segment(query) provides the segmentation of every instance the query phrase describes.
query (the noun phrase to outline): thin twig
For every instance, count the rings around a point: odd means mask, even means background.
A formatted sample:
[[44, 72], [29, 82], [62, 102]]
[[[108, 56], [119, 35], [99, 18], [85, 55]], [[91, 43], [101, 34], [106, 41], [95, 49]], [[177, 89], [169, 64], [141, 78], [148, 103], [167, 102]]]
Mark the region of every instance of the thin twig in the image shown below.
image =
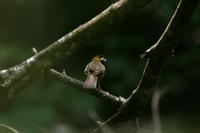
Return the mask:
[[156, 56], [164, 54], [170, 54], [172, 57], [174, 53], [174, 51], [173, 51], [176, 46], [180, 36], [181, 32], [186, 24], [188, 19], [191, 15], [197, 5], [197, 4], [199, 0], [180, 0], [176, 9], [171, 19], [168, 24], [163, 33], [159, 39], [155, 44], [145, 51], [145, 53], [141, 55], [142, 58], [146, 58], [154, 56]]
[[2, 127], [8, 129], [8, 130], [13, 132], [14, 133], [21, 133], [12, 127], [8, 125], [0, 123], [0, 127]]
[[114, 133], [111, 128], [112, 127], [106, 126], [101, 126], [104, 124], [100, 121], [103, 121], [101, 119], [96, 112], [93, 111], [89, 113], [90, 118], [95, 122], [96, 122], [97, 126], [101, 131], [103, 133]]
[[116, 113], [110, 117], [105, 121], [100, 125], [102, 126], [99, 126], [90, 132], [90, 133], [94, 133], [97, 132], [98, 129], [100, 129], [104, 128], [107, 124], [109, 122], [113, 119], [118, 116], [120, 112], [118, 112]]

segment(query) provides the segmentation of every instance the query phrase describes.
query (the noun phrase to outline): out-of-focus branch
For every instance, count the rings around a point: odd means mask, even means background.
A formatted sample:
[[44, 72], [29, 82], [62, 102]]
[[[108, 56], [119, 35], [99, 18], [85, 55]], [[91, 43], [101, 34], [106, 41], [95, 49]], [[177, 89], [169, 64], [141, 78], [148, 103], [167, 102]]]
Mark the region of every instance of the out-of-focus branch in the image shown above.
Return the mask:
[[48, 70], [60, 59], [68, 57], [71, 53], [83, 44], [88, 41], [92, 40], [98, 35], [100, 35], [106, 31], [109, 31], [109, 27], [112, 26], [113, 22], [116, 22], [123, 18], [123, 16], [128, 14], [136, 9], [140, 8], [153, 0], [119, 0], [119, 1], [111, 5], [101, 13], [84, 24], [81, 25], [68, 34], [64, 36], [50, 45], [46, 48], [30, 58], [20, 64], [10, 68], [6, 69], [0, 71], [0, 109], [7, 105], [8, 101], [12, 100], [16, 93], [27, 84], [40, 77], [44, 72]]
[[[148, 58], [145, 68], [143, 72], [142, 77], [136, 89], [133, 90], [132, 93], [124, 104], [120, 107], [119, 111], [112, 116], [104, 122], [102, 126], [115, 122], [122, 118], [123, 118], [124, 114], [128, 114], [130, 119], [130, 116], [132, 116], [132, 119], [136, 119], [139, 114], [145, 110], [145, 108], [149, 107], [151, 100], [153, 90], [156, 86], [160, 78], [160, 75], [164, 66], [169, 58], [172, 56], [172, 52], [174, 49], [176, 45], [182, 30], [183, 30], [184, 26], [191, 15], [196, 6], [198, 2], [198, 0], [180, 0], [180, 1], [172, 17], [165, 30], [155, 45], [154, 45], [149, 49], [142, 55], [142, 58]], [[98, 131], [96, 128], [92, 133]]]
[[60, 73], [53, 69], [50, 69], [49, 74], [54, 78], [57, 80], [62, 82], [65, 83], [65, 84], [78, 89], [92, 95], [97, 97], [104, 101], [109, 102], [107, 103], [112, 103], [112, 104], [120, 106], [121, 105], [126, 101], [126, 99], [120, 96], [118, 97], [111, 94], [110, 93], [98, 88], [96, 89], [88, 89], [81, 87], [83, 86], [83, 82], [72, 77], [71, 77], [65, 73]]
[[159, 105], [161, 99], [163, 95], [165, 95], [169, 90], [169, 88], [165, 88], [161, 89], [156, 89], [153, 93], [152, 99], [151, 102], [151, 108], [153, 121], [154, 127], [154, 133], [162, 133], [162, 126], [160, 118]]
[[9, 132], [17, 133], [21, 133], [12, 127], [8, 125], [0, 123], [0, 127], [5, 128], [8, 130], [9, 130]]

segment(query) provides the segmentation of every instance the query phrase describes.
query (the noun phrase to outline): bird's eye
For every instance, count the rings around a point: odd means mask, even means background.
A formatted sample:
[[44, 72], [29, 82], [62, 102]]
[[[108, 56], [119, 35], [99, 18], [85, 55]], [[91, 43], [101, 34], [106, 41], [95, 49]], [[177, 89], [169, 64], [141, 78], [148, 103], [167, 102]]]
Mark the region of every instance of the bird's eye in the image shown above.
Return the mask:
[[106, 58], [102, 57], [101, 60], [102, 64], [106, 64], [107, 61]]

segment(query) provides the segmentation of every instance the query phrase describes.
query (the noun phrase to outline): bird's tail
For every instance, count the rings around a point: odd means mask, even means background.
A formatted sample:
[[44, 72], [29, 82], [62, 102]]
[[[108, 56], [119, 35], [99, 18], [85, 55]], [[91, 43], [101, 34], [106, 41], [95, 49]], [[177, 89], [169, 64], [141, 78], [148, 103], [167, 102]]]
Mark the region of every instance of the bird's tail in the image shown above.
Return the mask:
[[88, 74], [87, 78], [84, 83], [83, 86], [83, 88], [93, 89], [97, 87], [97, 77], [96, 76], [92, 74]]

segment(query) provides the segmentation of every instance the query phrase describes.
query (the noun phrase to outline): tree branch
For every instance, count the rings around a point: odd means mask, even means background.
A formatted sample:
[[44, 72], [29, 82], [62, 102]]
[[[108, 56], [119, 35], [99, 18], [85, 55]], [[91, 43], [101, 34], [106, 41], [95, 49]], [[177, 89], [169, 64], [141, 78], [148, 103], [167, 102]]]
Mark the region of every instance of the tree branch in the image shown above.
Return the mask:
[[173, 54], [173, 51], [171, 51], [175, 48], [180, 36], [180, 34], [182, 31], [188, 19], [191, 15], [198, 2], [198, 0], [189, 0], [191, 1], [185, 0], [180, 0], [180, 1], [172, 17], [165, 30], [157, 42], [147, 50], [146, 50], [144, 54], [141, 55], [142, 58], [147, 58], [153, 56], [155, 56], [164, 55], [164, 56]]
[[0, 71], [0, 110], [15, 96], [18, 91], [29, 83], [43, 75], [44, 72], [48, 70], [60, 59], [68, 57], [74, 50], [81, 46], [80, 44], [91, 40], [98, 35], [100, 35], [106, 31], [109, 31], [109, 27], [115, 22], [119, 21], [123, 16], [128, 14], [136, 9], [140, 8], [153, 0], [120, 0], [110, 6], [101, 13], [86, 23], [81, 25], [77, 28], [68, 34], [64, 36], [50, 45], [46, 48], [30, 58], [20, 64], [10, 68]]
[[53, 69], [50, 69], [49, 73], [51, 76], [57, 80], [62, 82], [65, 83], [65, 84], [78, 89], [92, 95], [97, 97], [109, 103], [113, 103], [112, 104], [120, 106], [121, 105], [126, 101], [126, 99], [120, 96], [118, 97], [111, 94], [110, 93], [98, 88], [96, 89], [89, 89], [83, 88], [83, 82], [72, 77], [71, 77], [64, 73], [60, 73]]

